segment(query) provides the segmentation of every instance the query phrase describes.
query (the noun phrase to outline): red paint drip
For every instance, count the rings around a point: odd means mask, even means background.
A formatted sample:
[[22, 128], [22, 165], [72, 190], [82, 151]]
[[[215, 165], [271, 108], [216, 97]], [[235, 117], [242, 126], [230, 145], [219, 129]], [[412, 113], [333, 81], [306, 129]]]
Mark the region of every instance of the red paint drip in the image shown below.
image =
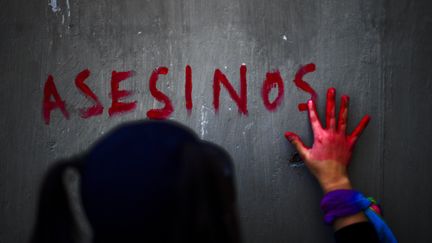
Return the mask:
[[81, 72], [77, 75], [75, 80], [75, 84], [80, 91], [84, 94], [86, 98], [91, 99], [95, 104], [92, 106], [85, 109], [80, 109], [80, 116], [83, 118], [88, 118], [90, 117], [99, 115], [103, 113], [104, 108], [98, 98], [86, 84], [84, 83], [86, 79], [90, 76], [90, 71], [87, 69]]
[[219, 108], [220, 98], [221, 84], [223, 84], [227, 90], [230, 96], [235, 102], [237, 104], [239, 113], [244, 113], [242, 114], [248, 115], [247, 104], [247, 82], [246, 77], [247, 69], [245, 65], [241, 65], [240, 70], [240, 97], [237, 93], [231, 84], [223, 73], [219, 69], [215, 69], [213, 86], [214, 98], [213, 103], [216, 113]]
[[[44, 120], [47, 125], [50, 123], [50, 115], [52, 110], [59, 108], [66, 119], [69, 119], [69, 114], [65, 107], [65, 103], [61, 98], [59, 94], [55, 85], [54, 80], [52, 75], [49, 75], [47, 80], [46, 81], [44, 86], [43, 107], [43, 116]], [[51, 101], [51, 95], [54, 99], [54, 101]]]
[[188, 64], [185, 69], [185, 94], [186, 108], [190, 116], [192, 108], [193, 107], [192, 98], [192, 70], [190, 66]]
[[[278, 70], [274, 71], [276, 72], [269, 72], [266, 74], [266, 78], [263, 84], [261, 92], [262, 97], [264, 105], [269, 111], [275, 111], [277, 107], [281, 104], [282, 99], [284, 95], [284, 84], [281, 76]], [[278, 89], [278, 94], [274, 101], [272, 102], [269, 101], [269, 94], [272, 88], [276, 87], [277, 85]]]
[[[315, 102], [317, 98], [317, 95], [315, 91], [307, 82], [303, 81], [303, 76], [307, 74], [308, 73], [313, 72], [317, 69], [314, 63], [310, 63], [303, 66], [298, 70], [295, 76], [294, 82], [296, 86], [306, 92], [310, 93], [311, 95], [311, 99]], [[308, 109], [306, 103], [302, 103], [298, 105], [299, 112], [300, 111], [304, 111]]]
[[170, 114], [174, 111], [171, 101], [166, 95], [157, 89], [156, 85], [158, 80], [158, 76], [160, 75], [164, 75], [168, 74], [168, 70], [169, 71], [167, 67], [159, 67], [153, 71], [150, 78], [150, 83], [149, 85], [150, 91], [153, 97], [157, 100], [166, 104], [165, 105], [162, 109], [152, 109], [147, 112], [147, 117], [151, 119], [164, 119], [168, 118]]
[[130, 77], [134, 75], [134, 71], [120, 72], [113, 71], [112, 73], [111, 84], [111, 92], [112, 102], [111, 106], [108, 111], [109, 115], [109, 116], [134, 110], [136, 106], [137, 101], [129, 102], [130, 103], [120, 102], [120, 100], [131, 95], [131, 92], [126, 90], [119, 90], [119, 86], [120, 82], [125, 80]]

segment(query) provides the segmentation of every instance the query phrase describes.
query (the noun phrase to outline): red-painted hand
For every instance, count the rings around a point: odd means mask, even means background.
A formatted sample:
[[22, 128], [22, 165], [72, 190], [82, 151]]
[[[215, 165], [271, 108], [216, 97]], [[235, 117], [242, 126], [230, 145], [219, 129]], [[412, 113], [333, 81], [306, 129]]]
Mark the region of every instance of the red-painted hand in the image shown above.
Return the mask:
[[286, 138], [293, 144], [309, 169], [319, 182], [325, 192], [337, 189], [350, 189], [351, 185], [348, 177], [347, 168], [356, 142], [362, 132], [367, 125], [370, 119], [369, 115], [365, 115], [353, 132], [349, 135], [346, 134], [347, 118], [349, 97], [344, 94], [341, 98], [340, 111], [338, 120], [336, 123], [335, 106], [335, 94], [336, 90], [333, 88], [329, 88], [327, 94], [326, 121], [327, 128], [323, 128], [316, 111], [316, 105], [313, 100], [309, 100], [307, 104], [309, 117], [314, 136], [314, 142], [311, 148], [304, 145], [299, 136], [294, 133], [290, 132], [285, 133]]

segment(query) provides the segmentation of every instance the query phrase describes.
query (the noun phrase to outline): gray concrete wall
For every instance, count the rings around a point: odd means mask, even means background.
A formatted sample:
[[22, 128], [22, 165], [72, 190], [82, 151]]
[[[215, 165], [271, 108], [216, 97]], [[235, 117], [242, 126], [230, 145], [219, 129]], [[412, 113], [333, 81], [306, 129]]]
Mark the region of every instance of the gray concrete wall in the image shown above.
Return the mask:
[[[83, 151], [100, 136], [122, 122], [146, 118], [146, 110], [161, 106], [149, 95], [148, 82], [151, 71], [158, 66], [167, 66], [170, 72], [157, 86], [172, 99], [175, 110], [170, 118], [191, 127], [204, 139], [215, 142], [229, 151], [235, 162], [241, 219], [245, 242], [332, 242], [332, 230], [322, 223], [322, 215], [319, 209], [320, 189], [304, 166], [292, 166], [287, 161], [294, 150], [282, 135], [284, 131], [296, 131], [310, 144], [311, 134], [306, 114], [297, 111], [297, 104], [305, 101], [311, 96], [296, 88], [292, 81], [295, 73], [302, 64], [314, 62], [318, 69], [305, 78], [319, 94], [319, 106], [322, 112], [326, 88], [335, 86], [339, 95], [345, 93], [351, 96], [349, 120], [351, 130], [365, 113], [369, 113], [373, 118], [358, 144], [352, 161], [351, 174], [356, 188], [381, 200], [388, 223], [402, 242], [425, 242], [429, 235], [427, 231], [432, 223], [431, 155], [432, 115], [432, 57], [432, 2], [427, 0], [411, 1], [322, 1], [244, 0], [196, 1], [82, 0], [4, 1], [0, 2], [0, 77], [1, 85], [0, 108], [0, 232], [0, 242], [26, 242], [33, 226], [38, 188], [46, 168], [57, 160]], [[214, 70], [219, 67], [237, 88], [239, 83], [239, 67], [244, 62], [248, 68], [248, 117], [240, 115], [226, 90], [222, 91], [220, 112], [215, 114], [212, 104], [212, 82]], [[109, 95], [112, 70], [121, 71], [136, 70], [136, 75], [121, 84], [121, 88], [136, 91], [127, 100], [138, 100], [136, 111], [109, 118], [107, 112], [111, 102]], [[285, 84], [285, 96], [280, 107], [274, 112], [267, 111], [262, 103], [260, 92], [266, 72], [279, 69]], [[58, 110], [52, 112], [50, 125], [44, 125], [41, 113], [42, 109], [43, 86], [49, 74], [53, 74], [58, 91], [67, 104], [71, 119], [66, 120]], [[87, 67], [92, 73], [86, 82], [98, 96], [105, 108], [103, 115], [85, 119], [79, 118], [79, 109], [92, 104], [74, 87], [75, 76]], [[193, 69], [193, 95], [194, 107], [189, 117], [184, 106], [184, 68], [188, 63]]]

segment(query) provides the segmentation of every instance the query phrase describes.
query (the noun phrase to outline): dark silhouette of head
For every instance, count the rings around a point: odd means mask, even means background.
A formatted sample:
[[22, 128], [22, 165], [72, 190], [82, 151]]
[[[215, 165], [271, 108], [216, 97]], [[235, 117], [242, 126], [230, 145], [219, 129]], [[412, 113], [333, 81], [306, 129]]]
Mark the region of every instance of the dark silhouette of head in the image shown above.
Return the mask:
[[236, 206], [236, 194], [234, 184], [234, 172], [231, 160], [228, 154], [218, 146], [201, 140], [189, 129], [173, 122], [149, 121], [142, 121], [124, 125], [116, 129], [104, 137], [85, 153], [72, 159], [57, 162], [49, 169], [42, 186], [38, 213], [32, 243], [76, 242], [77, 224], [71, 209], [71, 201], [63, 182], [63, 176], [66, 168], [73, 168], [79, 171], [81, 203], [93, 233], [93, 243], [124, 242], [240, 242], [240, 237]]

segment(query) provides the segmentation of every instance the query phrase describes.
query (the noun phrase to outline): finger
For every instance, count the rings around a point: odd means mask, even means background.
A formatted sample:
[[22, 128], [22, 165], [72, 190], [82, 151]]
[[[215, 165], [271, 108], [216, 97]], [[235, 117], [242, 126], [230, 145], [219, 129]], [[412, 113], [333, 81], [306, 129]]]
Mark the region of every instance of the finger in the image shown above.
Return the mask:
[[317, 112], [315, 103], [313, 100], [309, 100], [307, 104], [308, 106], [308, 112], [312, 129], [314, 133], [315, 134], [317, 134], [321, 129], [322, 131], [322, 126], [319, 119]]
[[326, 124], [327, 128], [331, 130], [335, 130], [336, 126], [335, 109], [335, 92], [336, 92], [335, 88], [329, 88], [327, 92], [326, 114]]
[[348, 110], [349, 100], [349, 96], [345, 95], [344, 94], [341, 98], [340, 111], [339, 110], [338, 126], [337, 130], [345, 134], [347, 125]]
[[286, 132], [285, 135], [289, 142], [291, 142], [296, 149], [299, 153], [302, 158], [306, 158], [303, 156], [305, 156], [308, 149], [308, 147], [304, 145], [304, 144], [298, 135], [294, 133], [290, 132]]
[[369, 115], [365, 115], [350, 136], [349, 136], [353, 144], [354, 143], [356, 142], [358, 138], [361, 134], [368, 124], [370, 120], [370, 116]]

